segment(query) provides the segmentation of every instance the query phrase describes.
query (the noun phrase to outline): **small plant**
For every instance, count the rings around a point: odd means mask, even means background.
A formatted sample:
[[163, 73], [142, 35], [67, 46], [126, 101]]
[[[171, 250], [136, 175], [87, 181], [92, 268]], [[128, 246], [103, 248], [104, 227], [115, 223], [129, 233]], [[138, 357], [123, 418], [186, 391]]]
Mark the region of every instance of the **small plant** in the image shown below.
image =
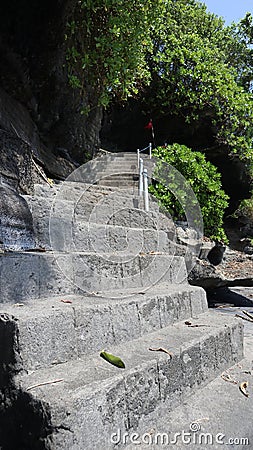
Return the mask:
[[239, 207], [236, 212], [236, 216], [238, 217], [240, 216], [244, 216], [248, 218], [249, 220], [253, 222], [253, 197], [249, 198], [251, 199], [245, 199], [241, 202]]
[[[153, 155], [159, 159], [164, 161], [176, 168], [184, 177], [187, 180], [195, 194], [200, 206], [203, 218], [205, 235], [218, 242], [229, 243], [223, 227], [223, 220], [224, 212], [228, 205], [229, 196], [222, 190], [221, 177], [214, 165], [206, 161], [205, 156], [199, 152], [195, 152], [183, 145], [174, 144], [166, 147], [159, 147], [153, 151]], [[155, 182], [148, 188], [154, 196], [159, 199], [161, 204], [172, 216], [174, 220], [185, 220], [184, 209], [177, 199], [163, 183]]]

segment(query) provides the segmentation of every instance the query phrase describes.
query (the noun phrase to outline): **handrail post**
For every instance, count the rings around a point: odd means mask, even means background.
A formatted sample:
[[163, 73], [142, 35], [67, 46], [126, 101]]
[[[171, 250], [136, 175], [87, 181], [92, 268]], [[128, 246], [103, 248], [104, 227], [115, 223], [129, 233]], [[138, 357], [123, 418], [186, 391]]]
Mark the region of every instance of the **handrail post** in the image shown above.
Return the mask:
[[141, 158], [139, 158], [139, 196], [142, 196], [143, 194], [143, 159]]
[[147, 213], [149, 210], [149, 203], [148, 186], [148, 176], [147, 169], [144, 169], [143, 172], [143, 176], [144, 194], [144, 209]]
[[149, 159], [151, 159], [152, 155], [152, 143], [149, 143]]
[[138, 167], [139, 169], [140, 161], [140, 151], [141, 150], [137, 149], [137, 161]]

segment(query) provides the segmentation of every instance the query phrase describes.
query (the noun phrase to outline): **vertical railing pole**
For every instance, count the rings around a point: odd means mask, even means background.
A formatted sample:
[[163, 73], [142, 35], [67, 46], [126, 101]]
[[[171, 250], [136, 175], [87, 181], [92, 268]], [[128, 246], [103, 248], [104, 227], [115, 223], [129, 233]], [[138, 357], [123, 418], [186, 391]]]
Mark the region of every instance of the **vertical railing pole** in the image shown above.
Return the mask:
[[140, 151], [141, 150], [137, 149], [137, 160], [138, 168], [139, 170], [140, 160]]
[[143, 194], [143, 160], [141, 157], [139, 160], [139, 196], [142, 196]]
[[147, 169], [144, 169], [143, 172], [143, 178], [144, 200], [144, 209], [147, 213], [149, 210], [149, 203], [148, 186], [148, 176]]
[[152, 143], [149, 143], [149, 157], [151, 160], [152, 154]]

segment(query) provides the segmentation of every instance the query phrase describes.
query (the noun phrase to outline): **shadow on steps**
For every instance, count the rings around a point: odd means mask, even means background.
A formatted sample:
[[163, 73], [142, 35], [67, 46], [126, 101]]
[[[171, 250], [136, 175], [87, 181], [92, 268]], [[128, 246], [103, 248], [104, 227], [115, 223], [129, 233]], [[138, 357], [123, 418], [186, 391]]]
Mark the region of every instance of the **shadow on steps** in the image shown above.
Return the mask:
[[[234, 306], [245, 307], [253, 307], [253, 298], [252, 296], [252, 300], [244, 295], [235, 291], [227, 287], [222, 287], [220, 288], [206, 291], [208, 303], [210, 307], [215, 307], [215, 304], [233, 304]], [[252, 294], [253, 292], [253, 287], [252, 289]]]

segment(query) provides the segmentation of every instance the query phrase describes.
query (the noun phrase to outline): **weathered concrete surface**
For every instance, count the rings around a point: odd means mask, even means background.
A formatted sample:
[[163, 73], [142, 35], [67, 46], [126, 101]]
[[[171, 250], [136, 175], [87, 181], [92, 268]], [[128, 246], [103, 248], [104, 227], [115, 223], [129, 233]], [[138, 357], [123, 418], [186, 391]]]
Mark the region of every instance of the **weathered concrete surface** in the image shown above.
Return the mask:
[[[242, 359], [242, 327], [238, 321], [227, 318], [224, 325], [224, 319], [210, 314], [193, 321], [197, 324], [207, 325], [197, 328], [190, 328], [183, 322], [168, 327], [135, 340], [110, 348], [111, 353], [121, 356], [126, 365], [126, 369], [122, 370], [112, 366], [98, 356], [86, 357], [50, 368], [39, 370], [21, 379], [22, 389], [50, 380], [64, 380], [58, 383], [32, 388], [31, 393], [35, 400], [50, 404], [52, 424], [55, 430], [52, 435], [52, 448], [64, 448], [69, 450], [113, 448], [110, 442], [111, 434], [119, 429], [126, 431], [136, 430], [140, 423], [145, 423], [145, 416], [151, 414], [162, 403], [168, 412], [173, 410], [185, 400], [188, 395], [215, 378], [222, 370]], [[148, 351], [150, 348], [162, 347], [174, 353], [172, 359], [165, 353]]]
[[[179, 321], [194, 318], [207, 311], [207, 305], [204, 290], [187, 285], [177, 286], [171, 285], [166, 287], [161, 285], [143, 294], [127, 291], [118, 296], [117, 300], [110, 297], [114, 294], [107, 292], [104, 298], [93, 295], [88, 297], [76, 296], [63, 296], [36, 301], [31, 301], [24, 305], [3, 305], [0, 309], [0, 343], [4, 338], [7, 329], [14, 325], [9, 334], [11, 339], [18, 342], [18, 348], [14, 349], [22, 360], [23, 370], [32, 370], [75, 359], [98, 351], [105, 346], [114, 345], [134, 339]], [[70, 303], [64, 303], [60, 300], [66, 300]]]
[[[118, 248], [110, 248], [110, 241], [116, 240], [112, 237], [125, 235], [124, 241], [133, 241], [133, 246], [136, 250], [139, 246], [141, 252], [140, 241], [145, 245], [143, 251], [160, 250], [173, 254], [171, 246], [175, 246], [178, 250], [177, 254], [184, 255], [187, 249], [185, 247], [168, 241], [174, 241], [175, 231], [172, 221], [163, 216], [155, 211], [147, 213], [141, 209], [134, 207], [133, 199], [126, 197], [125, 201], [121, 197], [121, 202], [111, 199], [112, 203], [103, 201], [101, 204], [92, 203], [92, 198], [86, 198], [75, 203], [68, 200], [59, 200], [54, 203], [49, 199], [40, 197], [26, 198], [30, 207], [33, 217], [33, 221], [36, 240], [38, 245], [44, 246], [49, 249], [54, 247], [54, 241], [58, 241], [57, 250], [71, 250], [72, 243], [72, 250], [88, 251], [95, 247], [98, 251], [105, 252], [105, 245], [109, 246], [106, 251], [116, 251]], [[66, 242], [69, 235], [73, 235], [73, 242]], [[157, 247], [158, 239], [162, 245]], [[120, 243], [118, 250], [123, 250]], [[131, 232], [131, 227], [137, 230]], [[168, 246], [166, 250], [166, 241]]]
[[[114, 449], [109, 437], [119, 428], [127, 432], [146, 425], [150, 416], [161, 411], [172, 411], [194, 392], [214, 378], [222, 371], [241, 359], [243, 347], [241, 323], [234, 319], [218, 317], [212, 312], [208, 314], [206, 298], [203, 290], [186, 284], [188, 258], [171, 254], [182, 249], [172, 243], [175, 234], [171, 219], [160, 214], [156, 203], [151, 202], [151, 213], [144, 213], [136, 195], [136, 186], [125, 191], [108, 187], [83, 185], [84, 174], [90, 183], [99, 182], [102, 161], [94, 160], [69, 181], [53, 188], [37, 186], [35, 198], [29, 199], [38, 243], [49, 242], [55, 251], [5, 254], [0, 255], [0, 300], [3, 304], [0, 313], [0, 341], [8, 344], [0, 356], [0, 379], [5, 380], [4, 407], [0, 408], [0, 418], [3, 423], [11, 423], [10, 429], [24, 430], [22, 444], [25, 450], [94, 450]], [[103, 347], [122, 358], [126, 364], [126, 370], [115, 368], [98, 356]], [[116, 168], [119, 161], [132, 160], [133, 156], [111, 156]], [[163, 348], [173, 353], [172, 359], [166, 352], [152, 351], [148, 348]], [[11, 435], [4, 428], [5, 440], [10, 448]], [[11, 386], [12, 392], [5, 388], [7, 384]], [[6, 384], [6, 370], [10, 382]], [[24, 411], [24, 417], [20, 416], [19, 410]]]
[[127, 288], [136, 288], [146, 289], [161, 282], [181, 284], [187, 281], [187, 273], [184, 258], [165, 254], [152, 255], [148, 254], [126, 255], [101, 254], [80, 252], [72, 253], [58, 253], [20, 252], [0, 255], [0, 296], [1, 302], [13, 303], [34, 298], [40, 299], [50, 295], [71, 294], [82, 292], [100, 291]]
[[[245, 358], [241, 361], [223, 372], [224, 377], [231, 381], [225, 381], [221, 375], [204, 387], [200, 387], [190, 398], [184, 398], [182, 404], [170, 414], [162, 406], [154, 414], [150, 414], [145, 423], [134, 431], [139, 434], [138, 439], [130, 434], [126, 436], [124, 449], [129, 450], [154, 448], [159, 450], [167, 447], [183, 449], [192, 448], [199, 450], [207, 448], [218, 450], [222, 448], [234, 449], [236, 448], [241, 450], [252, 447], [253, 443], [252, 415], [253, 407], [252, 385], [253, 381], [253, 362], [252, 357], [253, 335], [253, 327], [251, 323], [244, 321], [244, 352]], [[225, 318], [240, 313], [240, 308], [233, 308], [214, 309], [214, 313]], [[248, 382], [249, 397], [244, 397], [238, 386], [244, 381]], [[116, 430], [117, 434], [114, 439], [114, 443], [124, 440]], [[244, 309], [253, 314], [253, 307]], [[140, 445], [131, 445], [131, 438], [133, 443], [139, 441]]]

